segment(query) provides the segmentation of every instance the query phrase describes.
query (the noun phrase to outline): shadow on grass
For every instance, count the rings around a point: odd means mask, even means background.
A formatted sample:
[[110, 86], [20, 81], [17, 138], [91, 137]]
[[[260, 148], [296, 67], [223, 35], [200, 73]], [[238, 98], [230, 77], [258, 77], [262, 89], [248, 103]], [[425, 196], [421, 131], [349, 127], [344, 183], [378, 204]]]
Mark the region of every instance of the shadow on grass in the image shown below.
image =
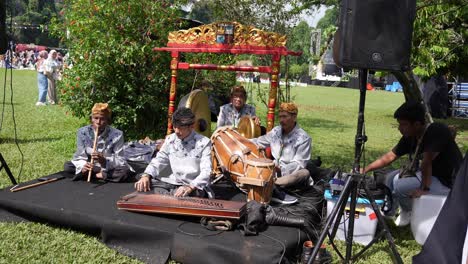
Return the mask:
[[[45, 142], [49, 142], [56, 141], [62, 139], [59, 137], [52, 137], [48, 138], [42, 138], [24, 139], [17, 139], [17, 142], [20, 144], [32, 143]], [[0, 144], [6, 143], [7, 144], [15, 144], [15, 139], [13, 138], [0, 138]]]
[[299, 123], [300, 126], [306, 128], [318, 127], [323, 128], [330, 129], [330, 131], [333, 131], [333, 129], [338, 129], [351, 128], [351, 126], [341, 122], [332, 121], [325, 119], [316, 118], [308, 117], [301, 117], [301, 119]]
[[0, 105], [20, 105], [20, 103], [15, 103], [17, 102], [12, 103], [7, 101], [5, 102], [0, 102]]

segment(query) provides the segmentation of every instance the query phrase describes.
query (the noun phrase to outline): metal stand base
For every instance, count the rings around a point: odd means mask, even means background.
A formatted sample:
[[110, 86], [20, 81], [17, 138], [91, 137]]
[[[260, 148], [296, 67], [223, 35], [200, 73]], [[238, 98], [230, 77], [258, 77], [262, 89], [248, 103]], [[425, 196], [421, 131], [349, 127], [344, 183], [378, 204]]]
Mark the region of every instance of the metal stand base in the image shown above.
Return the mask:
[[13, 185], [17, 185], [17, 183], [8, 166], [2, 154], [0, 152], [0, 171], [4, 168], [9, 178]]
[[[355, 140], [355, 156], [353, 168], [353, 173], [346, 180], [343, 191], [341, 193], [335, 206], [327, 219], [323, 230], [315, 244], [316, 245], [308, 262], [310, 264], [316, 257], [320, 248], [327, 235], [338, 255], [343, 259], [344, 263], [348, 263], [356, 260], [369, 248], [384, 235], [387, 240], [391, 249], [394, 263], [403, 263], [402, 259], [397, 250], [392, 236], [386, 223], [382, 215], [363, 178], [365, 175], [360, 174], [360, 160], [363, 150], [364, 143], [368, 140], [364, 133], [364, 113], [367, 78], [367, 69], [359, 70], [360, 94], [359, 111], [357, 129]], [[370, 202], [379, 222], [383, 229], [369, 244], [354, 256], [352, 254], [353, 238], [356, 207], [357, 203], [357, 193], [359, 188], [364, 188], [367, 197]], [[345, 212], [349, 200], [350, 207], [348, 227], [348, 231], [346, 239], [346, 254], [344, 257], [337, 249], [333, 242], [336, 233], [341, 220]], [[333, 223], [333, 227], [330, 234], [329, 229]]]

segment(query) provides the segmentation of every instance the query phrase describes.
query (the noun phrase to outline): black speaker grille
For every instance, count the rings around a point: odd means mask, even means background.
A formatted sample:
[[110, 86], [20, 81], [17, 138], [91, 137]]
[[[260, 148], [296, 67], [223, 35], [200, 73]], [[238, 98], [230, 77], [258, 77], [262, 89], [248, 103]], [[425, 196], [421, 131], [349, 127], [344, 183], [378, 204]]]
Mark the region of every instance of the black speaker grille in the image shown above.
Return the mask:
[[339, 29], [335, 39], [335, 52], [334, 56], [338, 61], [335, 62], [343, 67], [382, 70], [396, 71], [407, 70], [410, 68], [410, 61], [411, 43], [416, 0], [343, 0], [341, 4]]

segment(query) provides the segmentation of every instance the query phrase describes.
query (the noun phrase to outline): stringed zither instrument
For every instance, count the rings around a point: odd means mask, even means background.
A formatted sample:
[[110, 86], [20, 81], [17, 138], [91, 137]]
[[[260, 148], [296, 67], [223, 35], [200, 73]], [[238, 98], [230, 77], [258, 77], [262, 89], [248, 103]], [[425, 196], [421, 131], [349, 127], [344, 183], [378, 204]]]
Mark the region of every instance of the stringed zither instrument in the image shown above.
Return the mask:
[[137, 212], [170, 214], [179, 215], [185, 215], [207, 217], [234, 219], [240, 219], [245, 213], [246, 202], [212, 199], [193, 197], [176, 197], [171, 195], [157, 194], [147, 194], [145, 193], [135, 192], [122, 197], [117, 202], [118, 209]]

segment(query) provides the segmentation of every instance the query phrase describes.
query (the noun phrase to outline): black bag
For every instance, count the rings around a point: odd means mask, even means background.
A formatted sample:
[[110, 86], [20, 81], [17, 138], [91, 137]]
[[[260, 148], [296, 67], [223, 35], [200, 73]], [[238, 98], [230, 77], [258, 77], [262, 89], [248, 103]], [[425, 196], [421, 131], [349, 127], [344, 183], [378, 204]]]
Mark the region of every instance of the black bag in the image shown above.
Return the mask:
[[245, 222], [239, 225], [240, 231], [246, 236], [258, 235], [258, 233], [265, 230], [267, 225], [265, 220], [266, 210], [265, 212], [266, 206], [261, 204], [254, 200], [247, 203], [246, 209]]

